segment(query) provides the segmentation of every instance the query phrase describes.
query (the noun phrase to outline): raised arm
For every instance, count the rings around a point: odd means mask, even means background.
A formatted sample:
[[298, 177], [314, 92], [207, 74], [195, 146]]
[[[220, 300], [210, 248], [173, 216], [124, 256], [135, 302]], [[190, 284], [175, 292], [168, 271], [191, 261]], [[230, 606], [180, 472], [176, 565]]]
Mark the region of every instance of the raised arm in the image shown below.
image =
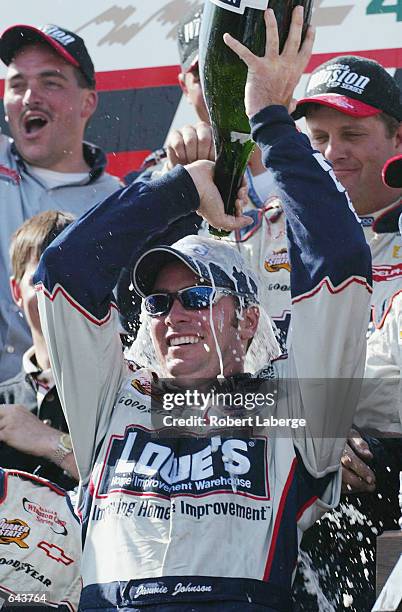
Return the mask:
[[42, 257], [35, 278], [38, 289], [39, 309], [56, 383], [68, 424], [81, 477], [85, 480], [88, 476], [91, 463], [98, 444], [103, 439], [116, 394], [126, 372], [118, 332], [118, 318], [112, 292], [122, 268], [134, 260], [172, 223], [195, 211], [212, 223], [231, 229], [247, 225], [250, 221], [239, 214], [237, 218], [225, 215], [219, 193], [212, 181], [212, 163], [206, 161], [193, 163], [185, 169], [179, 167], [159, 180], [146, 183], [136, 183], [114, 194], [83, 216], [51, 244]]
[[[289, 410], [296, 416], [307, 418], [307, 430], [295, 433], [295, 442], [309, 471], [315, 475], [322, 475], [328, 471], [337, 469], [358, 397], [359, 387], [351, 382], [363, 375], [371, 277], [371, 256], [355, 213], [343, 186], [337, 181], [330, 165], [320, 154], [312, 149], [307, 137], [299, 132], [287, 110], [295, 87], [310, 57], [314, 37], [311, 28], [307, 33], [304, 43], [300, 45], [304, 10], [298, 6], [294, 11], [289, 36], [281, 55], [275, 18], [271, 10], [266, 11], [267, 40], [265, 57], [257, 57], [237, 41], [225, 34], [225, 41], [248, 65], [248, 74], [245, 101], [252, 128], [252, 135], [261, 150], [265, 166], [273, 171], [282, 191], [281, 196], [287, 220], [287, 233], [291, 272], [292, 313], [289, 359], [278, 366], [284, 376], [297, 382], [289, 392], [289, 397], [297, 397], [297, 401], [289, 402]], [[308, 383], [307, 379], [322, 379], [318, 384]]]

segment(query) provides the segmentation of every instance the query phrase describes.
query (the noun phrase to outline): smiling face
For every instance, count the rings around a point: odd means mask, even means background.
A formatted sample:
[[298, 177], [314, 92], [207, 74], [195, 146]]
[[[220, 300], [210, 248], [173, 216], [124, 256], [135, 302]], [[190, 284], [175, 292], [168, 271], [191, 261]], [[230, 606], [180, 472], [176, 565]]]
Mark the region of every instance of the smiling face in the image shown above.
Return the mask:
[[402, 151], [402, 127], [395, 135], [390, 137], [382, 120], [377, 116], [358, 118], [353, 117], [329, 107], [316, 105], [309, 110], [306, 117], [307, 129], [313, 148], [319, 150], [332, 164], [337, 178], [347, 190], [357, 212], [362, 215], [371, 213], [382, 209], [395, 201], [399, 195], [397, 190], [384, 186], [381, 175], [382, 169], [387, 159]]
[[79, 86], [73, 67], [59, 56], [46, 44], [26, 45], [19, 50], [8, 68], [5, 84], [4, 105], [11, 132], [18, 151], [25, 161], [36, 166], [61, 172], [83, 172], [89, 170], [83, 158], [82, 143], [85, 124], [96, 108], [96, 92]]
[[[229, 376], [243, 371], [244, 357], [248, 341], [253, 337], [258, 320], [258, 314], [255, 308], [243, 310], [242, 319], [238, 320], [236, 314], [236, 302], [232, 296], [224, 296], [211, 308], [196, 310], [186, 310], [176, 298], [169, 313], [163, 316], [151, 317], [151, 332], [156, 354], [165, 377], [211, 379], [220, 374], [219, 351], [222, 359], [224, 376]], [[173, 263], [165, 266], [158, 275], [152, 292], [175, 292], [184, 288], [202, 284], [199, 277], [182, 263]], [[213, 328], [215, 332], [217, 343], [214, 338]]]

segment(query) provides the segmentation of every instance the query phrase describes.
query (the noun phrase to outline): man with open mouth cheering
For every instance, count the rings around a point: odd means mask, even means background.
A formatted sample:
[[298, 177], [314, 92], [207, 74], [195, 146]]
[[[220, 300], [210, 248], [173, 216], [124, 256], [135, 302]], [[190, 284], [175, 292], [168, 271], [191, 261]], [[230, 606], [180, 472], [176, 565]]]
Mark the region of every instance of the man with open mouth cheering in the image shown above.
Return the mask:
[[2, 220], [0, 234], [0, 381], [10, 378], [20, 370], [22, 354], [32, 343], [28, 326], [13, 302], [8, 287], [10, 268], [8, 252], [11, 234], [26, 220], [38, 213], [53, 209], [71, 213], [78, 216], [118, 188], [118, 181], [104, 172], [106, 161], [105, 155], [98, 148], [83, 142], [85, 126], [96, 109], [97, 99], [94, 67], [83, 40], [74, 33], [54, 25], [47, 25], [40, 29], [27, 25], [16, 25], [7, 29], [0, 38], [0, 58], [8, 67], [5, 82], [4, 104], [6, 119], [12, 139], [0, 134], [0, 215]]

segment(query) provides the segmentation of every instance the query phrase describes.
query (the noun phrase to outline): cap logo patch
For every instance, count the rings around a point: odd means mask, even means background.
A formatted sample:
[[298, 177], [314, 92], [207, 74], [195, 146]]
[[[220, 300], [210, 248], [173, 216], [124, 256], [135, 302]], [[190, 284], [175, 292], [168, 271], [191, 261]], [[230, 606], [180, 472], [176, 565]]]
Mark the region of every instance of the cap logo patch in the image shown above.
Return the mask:
[[46, 34], [50, 36], [64, 46], [66, 46], [71, 43], [75, 41], [75, 38], [61, 30], [55, 27], [45, 27], [42, 31]]
[[358, 94], [363, 94], [365, 89], [370, 82], [370, 78], [352, 71], [348, 65], [344, 64], [335, 64], [327, 68], [323, 69], [319, 71], [311, 77], [308, 87], [308, 93], [324, 84], [328, 87], [335, 88], [339, 88], [352, 91]]
[[201, 256], [205, 256], [208, 254], [209, 250], [208, 248], [200, 245], [196, 245], [192, 247], [194, 253]]
[[184, 39], [185, 43], [188, 43], [193, 40], [199, 37], [199, 36], [201, 21], [198, 17], [198, 19], [194, 19], [191, 21], [185, 24], [183, 30]]

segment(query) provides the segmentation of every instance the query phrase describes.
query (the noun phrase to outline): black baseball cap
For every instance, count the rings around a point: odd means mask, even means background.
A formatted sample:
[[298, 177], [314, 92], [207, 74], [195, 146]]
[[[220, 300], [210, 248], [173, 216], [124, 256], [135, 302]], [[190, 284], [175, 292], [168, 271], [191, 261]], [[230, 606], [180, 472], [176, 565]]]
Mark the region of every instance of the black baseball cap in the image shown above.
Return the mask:
[[152, 292], [155, 280], [158, 274], [164, 266], [170, 263], [182, 262], [198, 276], [218, 287], [230, 288], [243, 295], [247, 302], [258, 304], [259, 281], [253, 270], [248, 265], [238, 250], [224, 240], [220, 241], [205, 236], [189, 235], [169, 246], [163, 245], [148, 250], [140, 257], [133, 269], [133, 283], [134, 289], [141, 297], [145, 297]]
[[39, 28], [28, 25], [15, 25], [10, 27], [4, 31], [0, 39], [0, 57], [7, 66], [11, 63], [17, 51], [25, 45], [37, 42], [44, 42], [51, 46], [55, 51], [59, 55], [66, 61], [80, 70], [91, 88], [95, 86], [95, 72], [93, 63], [82, 38], [73, 32], [52, 24], [48, 24]]
[[196, 5], [183, 19], [178, 28], [177, 37], [180, 61], [182, 72], [187, 72], [197, 64], [198, 60], [199, 35], [201, 23], [201, 18], [203, 9], [203, 5]]
[[382, 172], [383, 180], [384, 184], [392, 188], [398, 188], [402, 187], [402, 155], [398, 155], [388, 160], [385, 165]]
[[402, 111], [401, 92], [395, 80], [378, 62], [361, 57], [349, 55], [336, 57], [318, 67], [311, 75], [307, 85], [304, 97], [298, 101], [296, 109], [292, 115], [295, 120], [305, 116], [308, 104], [315, 103], [330, 107], [351, 116], [358, 117], [365, 117], [374, 116], [383, 112], [402, 122]]

